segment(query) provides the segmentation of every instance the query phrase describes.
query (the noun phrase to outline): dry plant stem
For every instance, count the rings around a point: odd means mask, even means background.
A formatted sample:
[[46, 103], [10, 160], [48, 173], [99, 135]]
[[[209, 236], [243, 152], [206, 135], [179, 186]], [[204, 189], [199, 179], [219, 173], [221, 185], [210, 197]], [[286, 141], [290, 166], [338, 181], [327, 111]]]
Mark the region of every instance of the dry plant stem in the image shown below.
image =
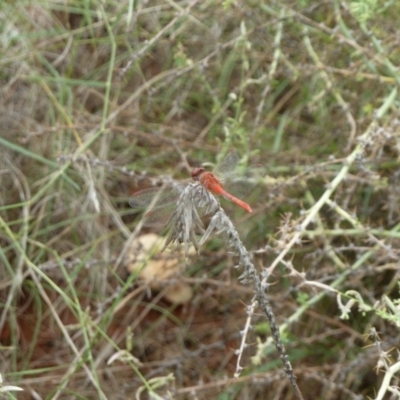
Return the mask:
[[277, 31], [275, 36], [273, 45], [274, 49], [273, 58], [268, 75], [266, 85], [262, 92], [261, 99], [257, 108], [257, 113], [255, 118], [254, 127], [258, 127], [264, 106], [267, 96], [270, 91], [271, 87], [271, 83], [273, 80], [277, 69], [278, 63], [282, 53], [280, 45], [281, 43], [283, 28], [283, 20], [286, 15], [285, 9], [283, 7], [280, 12], [280, 21], [277, 26]]
[[[3, 311], [0, 318], [0, 332], [2, 331], [9, 311], [12, 306], [12, 301], [17, 291], [20, 291], [23, 280], [24, 279], [23, 274], [24, 260], [21, 254], [19, 255], [11, 285], [12, 285], [6, 300]], [[30, 198], [30, 189], [23, 174], [15, 167], [11, 161], [7, 157], [6, 161], [9, 167], [10, 172], [13, 176], [14, 184], [18, 189], [21, 202], [25, 202], [27, 198]], [[24, 252], [26, 251], [26, 246], [27, 244], [29, 227], [28, 225], [30, 208], [28, 203], [23, 203], [25, 204], [22, 208], [22, 227], [20, 235], [20, 244]]]
[[246, 347], [246, 340], [247, 334], [249, 331], [251, 327], [251, 320], [254, 314], [255, 309], [257, 305], [256, 302], [252, 302], [252, 303], [247, 309], [248, 316], [246, 322], [245, 327], [242, 333], [242, 338], [240, 347], [238, 351], [238, 355], [236, 367], [235, 377], [238, 378], [242, 369], [241, 365], [241, 361], [244, 350]]
[[355, 120], [353, 116], [349, 110], [349, 106], [343, 98], [340, 93], [336, 88], [336, 86], [329, 75], [325, 66], [321, 61], [314, 49], [311, 43], [311, 41], [308, 35], [309, 28], [306, 26], [303, 27], [305, 35], [303, 41], [308, 52], [308, 53], [315, 63], [320, 72], [320, 75], [325, 82], [326, 86], [326, 89], [332, 93], [345, 114], [351, 129], [350, 131], [348, 144], [346, 150], [348, 151], [353, 143], [356, 132], [356, 124]]
[[344, 180], [348, 173], [351, 166], [357, 158], [363, 154], [365, 148], [371, 140], [373, 134], [378, 125], [378, 121], [387, 111], [391, 106], [396, 98], [397, 94], [397, 88], [394, 88], [376, 114], [376, 119], [373, 120], [365, 132], [358, 139], [358, 144], [351, 154], [345, 159], [344, 164], [342, 168], [316, 203], [308, 211], [304, 220], [298, 228], [298, 230], [286, 246], [268, 269], [268, 273], [263, 280], [265, 284], [269, 276], [294, 245], [299, 242], [307, 227], [315, 218], [317, 214], [323, 206], [329, 199], [340, 183]]
[[[75, 361], [71, 363], [70, 367], [64, 377], [67, 377], [82, 361], [82, 355], [88, 349], [84, 348], [80, 351], [78, 350], [60, 318], [51, 301], [38, 278], [40, 277], [46, 281], [49, 285], [54, 287], [61, 296], [64, 297], [64, 295], [45, 274], [29, 259], [21, 245], [0, 215], [0, 226], [13, 241], [16, 252], [23, 258], [29, 270], [31, 276], [42, 297], [50, 309], [57, 324], [71, 349], [76, 356]], [[91, 382], [96, 389], [100, 399], [107, 399], [99, 384], [97, 377], [94, 372], [95, 371], [90, 370], [86, 363], [82, 363], [82, 366]], [[67, 384], [67, 380], [64, 380], [62, 386], [59, 386], [57, 393], [51, 398], [56, 399], [61, 392], [63, 386]], [[73, 306], [65, 297], [64, 299], [69, 306]]]
[[[212, 58], [217, 56], [220, 50], [231, 47], [237, 42], [238, 38], [235, 38], [223, 44], [202, 59], [179, 70], [175, 69], [165, 71], [153, 77], [142, 85], [122, 104], [115, 110], [108, 115], [108, 117], [103, 119], [100, 127], [92, 129], [88, 134], [89, 139], [84, 143], [80, 144], [78, 148], [74, 153], [73, 158], [80, 157], [85, 159], [87, 157], [84, 153], [104, 132], [106, 126], [111, 124], [118, 116], [123, 111], [154, 85], [159, 82], [164, 81], [166, 85], [169, 78], [175, 77], [176, 78], [189, 72], [199, 66], [206, 65]], [[67, 161], [60, 170], [56, 173], [51, 181], [31, 199], [32, 203], [38, 197], [61, 176], [62, 176], [72, 163], [72, 161]], [[45, 90], [53, 100], [54, 96], [45, 85]], [[67, 119], [68, 126], [70, 126], [70, 121]]]
[[[201, 246], [214, 230], [218, 233], [222, 233], [226, 236], [228, 245], [239, 257], [239, 262], [238, 267], [245, 269], [239, 279], [243, 284], [253, 283], [255, 292], [254, 300], [251, 307], [254, 308], [258, 305], [260, 305], [267, 318], [271, 328], [271, 333], [283, 364], [285, 372], [290, 381], [297, 399], [303, 399], [300, 391], [297, 385], [291, 364], [280, 336], [280, 332], [268, 298], [265, 292], [266, 286], [262, 282], [258, 273], [250, 258], [250, 255], [241, 241], [238, 233], [233, 224], [212, 194], [196, 183], [188, 186], [182, 193], [180, 197], [176, 208], [169, 222], [170, 230], [165, 246], [175, 241], [185, 244], [185, 251], [187, 255], [190, 242], [198, 249], [198, 245], [195, 235], [202, 227], [199, 211], [203, 211], [207, 215], [212, 215], [210, 222], [200, 242]], [[241, 367], [239, 365], [235, 374], [238, 374]], [[243, 340], [240, 352], [244, 350]]]
[[[189, 4], [186, 10], [176, 4], [176, 7], [180, 13], [158, 32], [152, 39], [148, 40], [145, 46], [138, 51], [132, 55], [126, 66], [120, 71], [120, 79], [122, 79], [135, 61], [139, 59], [145, 55], [149, 48], [150, 48], [163, 36], [173, 27], [174, 27], [177, 22], [184, 17], [187, 17], [188, 19], [197, 21], [191, 16], [190, 11], [198, 1], [194, 1]], [[201, 24], [202, 28], [206, 28], [205, 24]]]
[[[288, 252], [302, 237], [306, 228], [317, 216], [321, 207], [329, 201], [331, 196], [337, 187], [343, 180], [346, 176], [351, 166], [357, 157], [361, 156], [370, 140], [378, 124], [378, 119], [382, 117], [391, 106], [397, 95], [397, 90], [395, 87], [377, 112], [376, 118], [369, 126], [365, 133], [358, 139], [359, 143], [354, 150], [346, 159], [342, 168], [321, 197], [310, 209], [307, 216], [283, 251], [279, 255], [268, 269], [268, 272], [259, 284], [260, 288], [260, 293], [258, 290], [258, 274], [254, 281], [256, 288], [256, 297], [250, 309], [255, 306], [256, 300], [260, 304], [269, 319], [269, 310], [270, 308], [268, 300], [264, 301], [264, 297], [257, 295], [263, 293], [262, 288], [266, 287], [268, 278], [274, 269], [284, 258]], [[273, 325], [270, 320], [272, 334], [275, 340], [275, 344], [279, 350], [275, 337], [280, 332], [274, 332], [273, 328], [276, 324]], [[285, 366], [285, 370], [287, 373], [285, 361], [288, 358], [280, 354]], [[295, 390], [299, 388], [295, 385]], [[300, 391], [297, 395], [301, 396]], [[271, 318], [274, 318], [273, 313]], [[289, 362], [291, 372], [291, 367]]]
[[394, 365], [389, 366], [385, 358], [388, 355], [381, 349], [380, 342], [376, 340], [375, 343], [377, 347], [380, 354], [381, 362], [379, 363], [383, 366], [386, 371], [376, 398], [373, 400], [383, 400], [387, 392], [390, 391], [390, 384], [393, 377], [400, 369], [400, 362], [396, 362]]
[[368, 228], [363, 226], [358, 220], [354, 218], [347, 212], [340, 207], [335, 203], [329, 199], [327, 199], [326, 204], [330, 206], [335, 212], [352, 224], [354, 228], [359, 230], [359, 232], [364, 232], [372, 243], [376, 244], [384, 250], [390, 252], [393, 258], [396, 258], [396, 256], [390, 248], [381, 240], [374, 236], [372, 232]]
[[[335, 252], [333, 247], [330, 243], [330, 239], [329, 241], [328, 238], [324, 237], [323, 239], [325, 244], [324, 243], [324, 248], [327, 254], [331, 259], [336, 266], [341, 270], [345, 269], [346, 266], [344, 262], [339, 258]], [[322, 220], [318, 214], [316, 216], [316, 220], [315, 220], [319, 230], [322, 232], [324, 231], [324, 228]], [[315, 201], [310, 191], [306, 190], [306, 197], [313, 206], [315, 202]], [[302, 186], [306, 189], [306, 185], [305, 182], [302, 182]], [[294, 268], [292, 272], [295, 272]]]

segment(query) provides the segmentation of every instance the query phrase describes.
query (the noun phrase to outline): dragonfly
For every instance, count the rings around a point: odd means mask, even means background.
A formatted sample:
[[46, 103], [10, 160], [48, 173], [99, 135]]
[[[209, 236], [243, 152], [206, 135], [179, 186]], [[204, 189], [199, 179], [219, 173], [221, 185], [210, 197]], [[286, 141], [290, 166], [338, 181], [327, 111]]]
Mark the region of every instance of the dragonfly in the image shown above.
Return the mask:
[[223, 185], [216, 175], [212, 172], [207, 171], [202, 167], [198, 167], [193, 170], [191, 175], [193, 180], [198, 182], [206, 189], [210, 192], [216, 195], [220, 195], [234, 203], [248, 212], [252, 212], [250, 205], [234, 196], [225, 190]]
[[148, 210], [145, 215], [148, 225], [161, 223], [161, 221], [165, 221], [171, 215], [179, 197], [186, 185], [190, 182], [197, 182], [212, 194], [221, 196], [232, 202], [251, 214], [252, 210], [250, 205], [240, 199], [250, 192], [253, 187], [257, 184], [257, 179], [262, 173], [260, 167], [253, 167], [249, 169], [244, 169], [239, 166], [240, 159], [236, 151], [228, 154], [224, 160], [217, 166], [213, 172], [208, 171], [203, 167], [198, 167], [193, 169], [191, 174], [192, 180], [187, 180], [170, 184], [156, 188], [141, 190], [130, 197], [129, 202], [130, 206], [136, 209], [143, 209]]

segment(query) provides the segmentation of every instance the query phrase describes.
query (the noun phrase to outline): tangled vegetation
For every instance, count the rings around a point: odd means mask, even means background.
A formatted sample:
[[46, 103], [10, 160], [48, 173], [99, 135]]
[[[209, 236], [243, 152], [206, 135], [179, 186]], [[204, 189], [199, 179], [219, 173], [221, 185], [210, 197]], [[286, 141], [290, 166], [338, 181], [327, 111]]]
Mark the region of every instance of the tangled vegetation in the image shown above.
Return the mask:
[[[398, 399], [399, 306], [400, 198], [399, 32], [400, 2], [367, 0], [287, 1], [186, 1], [17, 0], [0, 2], [0, 163], [1, 167], [0, 216], [0, 393], [10, 399], [288, 399]], [[243, 284], [243, 261], [216, 228], [230, 222], [203, 218], [190, 233], [193, 242], [202, 224], [214, 223], [198, 251], [171, 244], [161, 253], [163, 232], [150, 225], [128, 204], [133, 193], [189, 177], [192, 167], [216, 165], [234, 150], [240, 155], [240, 164], [262, 166], [267, 173], [245, 200], [254, 211], [248, 214], [223, 198], [220, 202], [238, 232], [272, 308], [300, 392], [294, 391], [270, 336], [277, 334], [264, 317], [251, 285]], [[181, 242], [182, 234], [173, 231], [172, 239]]]

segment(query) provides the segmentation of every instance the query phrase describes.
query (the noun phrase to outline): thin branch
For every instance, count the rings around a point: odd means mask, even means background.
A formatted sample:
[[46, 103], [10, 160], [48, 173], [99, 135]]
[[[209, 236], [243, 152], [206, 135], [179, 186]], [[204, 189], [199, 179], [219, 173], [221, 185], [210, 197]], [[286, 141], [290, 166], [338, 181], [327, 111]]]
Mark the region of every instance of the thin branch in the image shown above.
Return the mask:
[[212, 194], [198, 184], [190, 184], [182, 193], [180, 197], [176, 208], [169, 222], [170, 230], [165, 246], [173, 242], [184, 243], [186, 254], [188, 251], [188, 245], [193, 244], [197, 250], [198, 246], [195, 235], [202, 228], [200, 215], [205, 214], [211, 216], [208, 226], [199, 244], [202, 245], [212, 232], [216, 231], [218, 234], [222, 234], [228, 245], [239, 256], [239, 262], [238, 267], [243, 267], [243, 272], [239, 278], [240, 282], [244, 284], [253, 284], [255, 294], [253, 302], [251, 307], [261, 306], [263, 311], [266, 316], [271, 328], [272, 336], [281, 359], [283, 363], [285, 372], [292, 386], [297, 399], [303, 399], [301, 392], [297, 385], [296, 381], [290, 361], [280, 335], [279, 328], [268, 297], [265, 291], [267, 287], [262, 281], [254, 265], [251, 260], [251, 256], [243, 244], [235, 227], [218, 202]]

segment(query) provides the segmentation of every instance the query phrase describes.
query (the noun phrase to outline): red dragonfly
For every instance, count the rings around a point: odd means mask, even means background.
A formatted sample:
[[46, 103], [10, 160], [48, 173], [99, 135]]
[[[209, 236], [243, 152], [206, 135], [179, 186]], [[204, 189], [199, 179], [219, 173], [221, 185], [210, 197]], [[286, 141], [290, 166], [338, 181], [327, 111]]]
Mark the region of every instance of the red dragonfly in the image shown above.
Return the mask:
[[[203, 167], [194, 168], [191, 175], [193, 180], [198, 182], [206, 189], [213, 194], [222, 196], [231, 201], [248, 212], [252, 212], [250, 205], [238, 198], [246, 195], [258, 182], [254, 177], [254, 172], [256, 172], [256, 178], [261, 175], [258, 167], [244, 170], [237, 167], [240, 161], [239, 156], [234, 152], [229, 154], [213, 172], [206, 171]], [[130, 198], [129, 203], [131, 207], [151, 210], [146, 215], [147, 223], [154, 223], [158, 224], [166, 219], [172, 212], [183, 189], [190, 181], [187, 180], [166, 186], [139, 191]]]
[[205, 170], [204, 168], [200, 167], [193, 170], [191, 175], [193, 180], [197, 181], [205, 188], [212, 193], [216, 195], [220, 195], [229, 200], [230, 200], [248, 212], [252, 212], [252, 208], [245, 202], [241, 200], [229, 193], [225, 190], [223, 185], [214, 173]]

